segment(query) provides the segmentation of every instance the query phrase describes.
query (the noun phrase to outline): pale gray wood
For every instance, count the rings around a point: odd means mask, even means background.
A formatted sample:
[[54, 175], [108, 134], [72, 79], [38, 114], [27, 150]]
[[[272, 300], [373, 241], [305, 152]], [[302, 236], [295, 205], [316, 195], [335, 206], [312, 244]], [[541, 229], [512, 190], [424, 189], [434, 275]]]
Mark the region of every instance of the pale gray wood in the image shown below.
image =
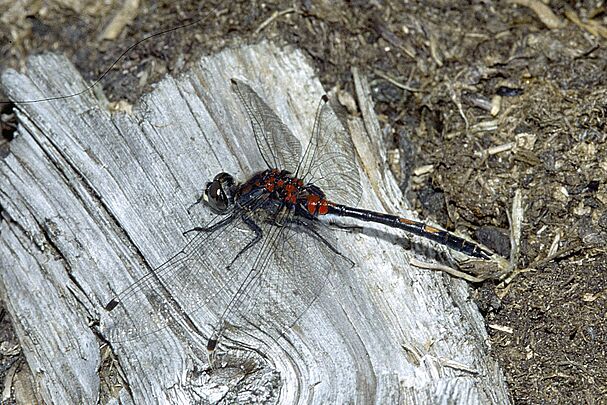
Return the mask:
[[[31, 368], [48, 403], [93, 403], [108, 394], [97, 375], [117, 374], [106, 366], [100, 370], [100, 345], [89, 320], [100, 319], [100, 336], [107, 334], [107, 315], [102, 307], [116, 292], [178, 251], [187, 240], [181, 232], [204, 223], [211, 216], [199, 205], [189, 215], [186, 208], [198, 198], [205, 183], [221, 170], [239, 174], [241, 180], [264, 167], [244, 113], [229, 85], [230, 77], [245, 78], [303, 143], [311, 130], [315, 110], [323, 90], [302, 53], [264, 43], [203, 58], [191, 71], [179, 78], [166, 77], [135, 109], [133, 115], [108, 113], [104, 102], [89, 95], [19, 106], [21, 125], [18, 137], [11, 144], [11, 154], [0, 162], [0, 201], [5, 221], [0, 232], [1, 290]], [[409, 267], [407, 257], [417, 255], [398, 246], [377, 226], [360, 234], [337, 231], [340, 250], [358, 264], [344, 274], [333, 274], [319, 298], [279, 342], [255, 333], [238, 337], [256, 349], [252, 351], [227, 343], [224, 348], [233, 357], [219, 356], [219, 368], [208, 371], [204, 339], [184, 339], [167, 329], [145, 340], [111, 345], [130, 390], [120, 390], [121, 400], [139, 403], [184, 403], [202, 401], [308, 403], [509, 403], [505, 382], [497, 363], [491, 358], [483, 320], [469, 296], [466, 283], [437, 273]], [[382, 140], [378, 133], [364, 132], [372, 126], [366, 113], [366, 126], [356, 120], [351, 121], [364, 191], [360, 206], [383, 211], [402, 212], [400, 191], [379, 155]], [[31, 58], [26, 76], [9, 71], [2, 78], [7, 95], [22, 100], [75, 92], [85, 86], [78, 74], [63, 57], [48, 55]], [[254, 368], [220, 368], [229, 358]], [[208, 334], [212, 325], [201, 321], [200, 329]], [[216, 319], [203, 311], [198, 319]]]

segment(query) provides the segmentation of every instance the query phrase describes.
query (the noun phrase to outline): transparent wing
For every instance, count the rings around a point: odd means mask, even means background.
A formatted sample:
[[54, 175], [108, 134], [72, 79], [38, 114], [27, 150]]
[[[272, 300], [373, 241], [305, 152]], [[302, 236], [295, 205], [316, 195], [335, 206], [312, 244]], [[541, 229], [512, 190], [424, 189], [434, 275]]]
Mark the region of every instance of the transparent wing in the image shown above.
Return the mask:
[[316, 117], [312, 135], [303, 155], [297, 174], [306, 183], [312, 183], [319, 187], [326, 193], [328, 198], [338, 203], [356, 206], [360, 199], [361, 193], [358, 168], [354, 154], [354, 149], [350, 135], [344, 126], [347, 122], [341, 107], [335, 102], [329, 102], [328, 98], [324, 96]]
[[299, 162], [301, 155], [301, 145], [288, 128], [280, 119], [266, 104], [248, 84], [232, 78], [232, 89], [237, 94], [245, 109], [252, 126], [256, 142], [262, 156], [266, 164], [270, 168], [276, 168], [293, 172], [296, 168]]
[[[110, 323], [104, 327], [111, 342], [123, 342], [137, 340], [168, 327], [180, 328], [185, 323], [192, 322], [198, 329], [211, 324], [215, 332], [208, 337], [218, 340], [224, 332], [232, 330], [231, 326], [252, 330], [260, 330], [276, 339], [301, 316], [315, 300], [325, 285], [327, 276], [331, 272], [352, 264], [349, 260], [335, 252], [330, 232], [315, 222], [294, 218], [291, 213], [282, 211], [280, 217], [261, 209], [235, 212], [233, 216], [213, 222], [209, 227], [210, 231], [197, 233], [180, 252], [165, 263], [147, 274], [112, 300], [116, 305], [109, 311]], [[251, 222], [258, 226], [257, 232]]]
[[332, 235], [327, 229], [316, 222], [290, 217], [278, 219], [280, 226], [265, 224], [264, 229], [264, 243], [250, 252], [251, 260], [247, 261], [243, 258], [242, 266], [251, 270], [244, 283], [247, 287], [239, 293], [228, 308], [219, 325], [221, 335], [224, 325], [233, 325], [239, 328], [261, 330], [276, 340], [303, 315], [316, 299], [327, 283], [327, 277], [332, 272], [352, 267], [351, 261], [338, 253]]
[[[255, 240], [256, 234], [245, 221], [242, 213], [246, 211], [241, 209], [226, 217], [217, 217], [206, 226], [207, 232], [197, 232], [182, 250], [160, 266], [150, 271], [116, 296], [106, 307], [109, 312], [110, 322], [107, 326], [108, 338], [111, 342], [122, 342], [136, 340], [187, 319], [205, 323], [209, 322], [209, 314], [199, 312], [205, 310], [217, 315], [225, 309], [220, 306], [230, 300], [236, 290], [235, 286], [241, 276], [237, 271], [230, 270], [230, 266], [241, 250]], [[264, 196], [251, 202], [248, 209], [256, 209], [268, 196]]]

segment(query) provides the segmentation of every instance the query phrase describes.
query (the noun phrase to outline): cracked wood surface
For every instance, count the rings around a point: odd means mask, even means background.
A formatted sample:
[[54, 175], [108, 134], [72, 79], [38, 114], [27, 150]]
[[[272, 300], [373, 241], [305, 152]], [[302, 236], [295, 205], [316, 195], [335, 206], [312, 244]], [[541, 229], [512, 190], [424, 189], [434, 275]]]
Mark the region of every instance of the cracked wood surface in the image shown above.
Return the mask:
[[[277, 342], [260, 333], [233, 331], [239, 342], [227, 342], [210, 370], [203, 339], [186, 338], [167, 329], [145, 339], [108, 346], [102, 341], [108, 332], [104, 304], [129, 283], [177, 252], [188, 241], [181, 232], [202, 224], [212, 216], [202, 207], [186, 210], [198, 198], [206, 182], [221, 171], [239, 174], [239, 181], [264, 168], [243, 109], [230, 89], [230, 77], [245, 78], [303, 143], [310, 132], [314, 114], [323, 89], [301, 52], [264, 43], [205, 57], [182, 78], [167, 77], [129, 113], [109, 113], [105, 100], [89, 95], [18, 106], [21, 129], [10, 145], [11, 153], [0, 162], [0, 198], [3, 220], [0, 231], [1, 291], [31, 369], [47, 403], [106, 403], [114, 396], [126, 403], [167, 403], [256, 401], [290, 403], [509, 403], [502, 371], [490, 356], [483, 320], [469, 296], [467, 284], [438, 273], [411, 268], [406, 259], [419, 254], [402, 249], [378, 225], [360, 233], [336, 232], [340, 250], [358, 264], [346, 273], [331, 274], [327, 287], [293, 327]], [[381, 136], [354, 118], [350, 123], [364, 190], [360, 207], [402, 213], [400, 192], [381, 157]], [[26, 76], [9, 71], [1, 77], [5, 92], [15, 99], [34, 99], [73, 93], [85, 87], [80, 76], [62, 56], [46, 55], [31, 58]], [[216, 315], [201, 312], [201, 331], [208, 334]], [[359, 100], [369, 98], [369, 94], [358, 94]]]

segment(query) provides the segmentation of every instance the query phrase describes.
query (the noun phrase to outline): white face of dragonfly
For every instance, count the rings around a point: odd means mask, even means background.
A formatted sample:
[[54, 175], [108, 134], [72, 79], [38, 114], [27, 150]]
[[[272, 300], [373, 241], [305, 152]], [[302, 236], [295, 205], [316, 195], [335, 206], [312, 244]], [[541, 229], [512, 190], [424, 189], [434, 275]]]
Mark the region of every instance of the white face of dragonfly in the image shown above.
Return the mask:
[[234, 179], [230, 174], [223, 172], [214, 177], [213, 181], [207, 183], [203, 196], [203, 199], [208, 207], [216, 214], [226, 214], [232, 207], [234, 203], [234, 196], [233, 194], [235, 186]]

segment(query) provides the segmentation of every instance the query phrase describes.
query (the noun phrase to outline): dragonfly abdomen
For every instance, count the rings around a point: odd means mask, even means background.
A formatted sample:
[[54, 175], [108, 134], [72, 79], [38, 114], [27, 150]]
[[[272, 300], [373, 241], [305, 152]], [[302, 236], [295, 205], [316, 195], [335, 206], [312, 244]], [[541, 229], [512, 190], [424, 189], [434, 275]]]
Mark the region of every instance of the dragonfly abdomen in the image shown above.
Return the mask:
[[354, 218], [362, 221], [379, 223], [391, 227], [401, 229], [405, 231], [428, 239], [470, 256], [485, 259], [489, 259], [492, 253], [475, 243], [467, 240], [452, 233], [420, 222], [389, 214], [382, 213], [326, 202], [324, 206], [326, 209], [326, 214]]

